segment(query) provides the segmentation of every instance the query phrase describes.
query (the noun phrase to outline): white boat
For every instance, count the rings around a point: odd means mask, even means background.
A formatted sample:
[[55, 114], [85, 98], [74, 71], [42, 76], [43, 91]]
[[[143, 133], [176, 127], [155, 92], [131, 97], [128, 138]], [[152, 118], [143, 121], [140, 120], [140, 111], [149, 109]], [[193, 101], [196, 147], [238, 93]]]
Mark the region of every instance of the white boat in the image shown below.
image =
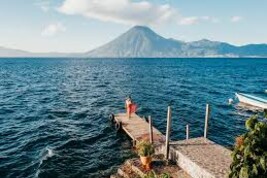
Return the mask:
[[235, 93], [235, 94], [240, 102], [246, 104], [260, 108], [265, 109], [267, 109], [267, 100], [262, 98], [246, 94], [240, 93]]

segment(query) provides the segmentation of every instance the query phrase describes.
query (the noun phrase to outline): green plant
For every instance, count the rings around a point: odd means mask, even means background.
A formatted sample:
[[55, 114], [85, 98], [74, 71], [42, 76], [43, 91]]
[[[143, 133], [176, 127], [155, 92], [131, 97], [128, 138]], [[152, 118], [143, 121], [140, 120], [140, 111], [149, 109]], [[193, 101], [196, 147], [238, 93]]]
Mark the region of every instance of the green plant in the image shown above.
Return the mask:
[[170, 174], [168, 173], [164, 173], [160, 175], [160, 178], [170, 178]]
[[143, 178], [170, 178], [170, 174], [168, 173], [163, 173], [159, 175], [156, 174], [155, 171], [151, 171], [147, 173]]
[[233, 161], [230, 167], [231, 171], [229, 175], [230, 178], [267, 178], [267, 125], [265, 121], [259, 121], [258, 119], [259, 115], [255, 115], [250, 118], [246, 121], [246, 126], [247, 132], [244, 134], [236, 138], [235, 148], [232, 154]]
[[136, 147], [137, 149], [138, 155], [140, 156], [149, 157], [147, 156], [152, 156], [154, 153], [154, 148], [153, 144], [149, 143], [151, 142], [146, 141], [142, 141], [138, 143]]

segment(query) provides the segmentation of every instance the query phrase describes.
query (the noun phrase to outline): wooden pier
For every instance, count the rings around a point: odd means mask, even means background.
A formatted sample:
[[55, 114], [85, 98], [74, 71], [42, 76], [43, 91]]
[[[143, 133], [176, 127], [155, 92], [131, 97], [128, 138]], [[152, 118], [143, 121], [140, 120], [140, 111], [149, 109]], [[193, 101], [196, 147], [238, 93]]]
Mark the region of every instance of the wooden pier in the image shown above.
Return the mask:
[[210, 111], [209, 105], [207, 103], [205, 122], [204, 133], [203, 137], [195, 138], [189, 138], [189, 125], [186, 126], [186, 140], [174, 141], [169, 140], [171, 129], [171, 110], [170, 106], [168, 107], [167, 122], [166, 137], [158, 130], [152, 126], [151, 120], [150, 116], [149, 122], [147, 122], [136, 114], [132, 114], [130, 119], [128, 118], [126, 113], [123, 113], [112, 115], [112, 119], [120, 129], [124, 130], [129, 136], [133, 141], [134, 144], [142, 140], [151, 140], [152, 139], [156, 150], [156, 154], [163, 154], [167, 160], [169, 159], [176, 162], [177, 165], [193, 178], [223, 178], [228, 176], [230, 169], [230, 165], [232, 161], [231, 155], [231, 151], [222, 146], [211, 141], [207, 138], [208, 134], [208, 123], [209, 119]]
[[[120, 124], [121, 129], [126, 132], [129, 137], [133, 140], [133, 143], [136, 143], [142, 140], [149, 140], [150, 136], [150, 126], [148, 122], [147, 122], [136, 114], [135, 113], [131, 114], [131, 116], [129, 119], [126, 113], [120, 113], [114, 115], [114, 119], [117, 124]], [[159, 130], [152, 126], [153, 139], [153, 143], [156, 144], [161, 144], [165, 142], [165, 137]]]

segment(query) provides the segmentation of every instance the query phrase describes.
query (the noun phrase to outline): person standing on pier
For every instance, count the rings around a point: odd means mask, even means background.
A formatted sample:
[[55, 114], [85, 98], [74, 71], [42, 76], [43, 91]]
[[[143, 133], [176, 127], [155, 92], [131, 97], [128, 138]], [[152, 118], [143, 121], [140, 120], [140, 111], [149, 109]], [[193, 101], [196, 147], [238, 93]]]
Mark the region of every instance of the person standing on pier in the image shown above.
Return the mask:
[[128, 96], [125, 101], [125, 106], [127, 115], [130, 120], [131, 114], [131, 113], [135, 113], [136, 111], [137, 106], [133, 103], [131, 96]]

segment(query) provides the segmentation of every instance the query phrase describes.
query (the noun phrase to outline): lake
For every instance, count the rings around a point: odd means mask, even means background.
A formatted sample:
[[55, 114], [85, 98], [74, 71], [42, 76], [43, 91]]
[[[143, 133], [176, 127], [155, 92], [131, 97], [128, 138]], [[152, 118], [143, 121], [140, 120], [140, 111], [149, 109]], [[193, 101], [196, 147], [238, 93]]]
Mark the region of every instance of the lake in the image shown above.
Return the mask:
[[171, 138], [176, 140], [185, 138], [185, 125], [190, 124], [190, 137], [198, 137], [203, 135], [205, 112], [205, 106], [208, 102], [211, 107], [211, 114], [208, 137], [212, 140], [225, 146], [231, 146], [234, 142], [235, 137], [245, 131], [244, 122], [253, 113], [228, 105], [228, 98], [234, 98], [234, 92], [242, 92], [267, 97], [264, 92], [267, 88], [267, 59], [225, 59], [221, 58], [207, 59], [47, 59], [43, 58], [29, 59], [24, 58], [12, 59], [1, 58], [0, 63], [0, 177], [21, 177], [25, 178], [36, 177], [44, 178], [49, 177], [69, 178], [74, 177], [107, 177], [126, 159], [132, 156], [131, 141], [125, 134], [116, 132], [113, 125], [107, 120], [110, 113], [116, 113], [124, 111], [124, 98], [130, 94], [138, 106], [138, 115], [143, 116], [152, 115], [153, 123], [161, 132], [165, 133], [166, 126], [167, 106], [172, 105], [173, 115]]

